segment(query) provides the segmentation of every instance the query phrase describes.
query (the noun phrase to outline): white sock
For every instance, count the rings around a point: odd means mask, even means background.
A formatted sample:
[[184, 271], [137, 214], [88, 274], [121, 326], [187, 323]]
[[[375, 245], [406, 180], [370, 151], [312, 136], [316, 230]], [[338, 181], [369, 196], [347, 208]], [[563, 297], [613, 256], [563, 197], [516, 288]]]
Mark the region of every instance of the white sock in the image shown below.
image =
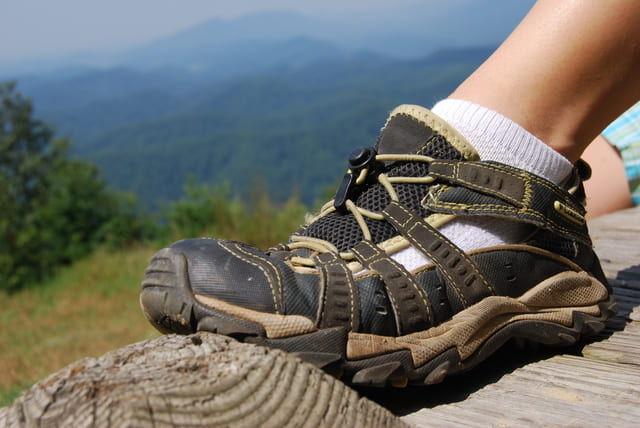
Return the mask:
[[468, 101], [452, 99], [446, 99], [439, 102], [433, 107], [432, 111], [447, 122], [462, 134], [476, 150], [480, 156], [481, 160], [496, 161], [531, 172], [557, 184], [561, 183], [571, 173], [573, 166], [570, 161], [516, 123], [501, 114], [477, 104]]
[[[492, 160], [531, 172], [557, 184], [561, 183], [571, 173], [573, 166], [570, 161], [510, 119], [496, 112], [465, 100], [446, 99], [437, 103], [431, 111], [442, 118], [462, 134], [476, 150], [482, 160]], [[488, 216], [468, 216], [453, 221], [443, 226], [439, 231], [465, 252], [475, 249], [519, 242], [528, 231], [517, 222]], [[410, 271], [430, 263], [429, 259], [411, 246], [391, 256], [392, 258], [402, 264]]]

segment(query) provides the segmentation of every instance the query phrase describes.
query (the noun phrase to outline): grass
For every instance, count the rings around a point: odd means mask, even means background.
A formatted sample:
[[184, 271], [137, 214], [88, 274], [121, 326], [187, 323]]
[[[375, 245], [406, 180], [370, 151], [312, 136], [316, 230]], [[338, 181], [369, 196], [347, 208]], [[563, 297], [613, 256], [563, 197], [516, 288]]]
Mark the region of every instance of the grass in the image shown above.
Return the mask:
[[[21, 392], [48, 375], [81, 358], [99, 356], [110, 350], [159, 335], [144, 318], [139, 306], [139, 288], [146, 266], [159, 245], [139, 246], [118, 252], [99, 250], [63, 269], [51, 280], [32, 286], [10, 295], [0, 294], [0, 406], [9, 405]], [[174, 206], [173, 241], [186, 236], [213, 236], [250, 243], [260, 248], [266, 248], [278, 242], [285, 242], [290, 233], [302, 224], [306, 208], [295, 196], [283, 204], [273, 204], [265, 191], [256, 191], [249, 207], [223, 193], [205, 187], [191, 189], [190, 196]]]
[[21, 392], [48, 375], [83, 357], [99, 356], [110, 350], [159, 335], [145, 319], [139, 307], [138, 299], [139, 287], [146, 265], [157, 248], [146, 246], [138, 246], [125, 251], [115, 252], [100, 250], [68, 267], [62, 269], [56, 277], [46, 282], [11, 295], [1, 294], [0, 327], [0, 406], [9, 405]]

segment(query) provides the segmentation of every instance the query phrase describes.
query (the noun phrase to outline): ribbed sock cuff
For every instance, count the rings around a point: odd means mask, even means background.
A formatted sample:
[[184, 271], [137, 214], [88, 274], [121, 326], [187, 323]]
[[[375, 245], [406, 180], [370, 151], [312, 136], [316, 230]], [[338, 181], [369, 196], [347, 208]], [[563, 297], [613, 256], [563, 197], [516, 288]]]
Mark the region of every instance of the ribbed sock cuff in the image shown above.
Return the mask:
[[431, 111], [446, 121], [463, 135], [476, 150], [482, 160], [489, 160], [503, 163], [518, 168], [523, 169], [547, 179], [557, 184], [561, 183], [571, 173], [573, 166], [570, 161], [512, 120], [494, 111], [480, 105], [464, 100], [446, 99], [437, 103]]

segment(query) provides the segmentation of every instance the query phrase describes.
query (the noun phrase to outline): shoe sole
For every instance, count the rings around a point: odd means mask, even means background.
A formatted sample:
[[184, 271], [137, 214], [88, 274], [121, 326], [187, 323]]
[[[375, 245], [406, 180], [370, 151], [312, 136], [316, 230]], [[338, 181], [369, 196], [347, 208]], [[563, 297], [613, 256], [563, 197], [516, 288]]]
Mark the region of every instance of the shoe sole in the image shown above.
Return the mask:
[[311, 320], [301, 316], [286, 316], [262, 313], [239, 307], [211, 297], [194, 295], [189, 284], [184, 256], [176, 250], [167, 247], [155, 254], [146, 272], [140, 296], [140, 303], [146, 318], [161, 332], [188, 334], [205, 331], [226, 335], [244, 342], [285, 350], [354, 385], [381, 387], [387, 385], [402, 387], [408, 384], [433, 384], [441, 382], [447, 375], [469, 370], [481, 362], [512, 338], [519, 338], [550, 345], [572, 345], [584, 337], [598, 334], [604, 327], [604, 322], [617, 312], [617, 305], [603, 283], [583, 272], [564, 272], [542, 282], [518, 298], [491, 296], [455, 315], [451, 320], [431, 329], [398, 337], [349, 332], [346, 328], [317, 329]]

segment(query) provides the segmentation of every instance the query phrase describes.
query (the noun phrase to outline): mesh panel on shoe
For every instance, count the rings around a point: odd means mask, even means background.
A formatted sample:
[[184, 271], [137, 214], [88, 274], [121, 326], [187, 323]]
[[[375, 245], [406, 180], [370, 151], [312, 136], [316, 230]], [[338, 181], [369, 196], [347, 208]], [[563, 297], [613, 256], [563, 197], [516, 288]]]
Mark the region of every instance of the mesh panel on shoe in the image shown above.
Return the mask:
[[[361, 229], [351, 214], [342, 214], [334, 212], [319, 219], [304, 230], [302, 234], [326, 240], [332, 243], [341, 251], [346, 251], [360, 242], [364, 238]], [[421, 207], [420, 202], [429, 190], [427, 185], [399, 183], [394, 186], [401, 203], [409, 209], [425, 217], [429, 212]], [[376, 183], [372, 185], [361, 194], [355, 201], [356, 205], [375, 212], [380, 212], [391, 202], [391, 198], [382, 185]], [[377, 243], [391, 238], [397, 234], [396, 230], [387, 222], [366, 218], [366, 223], [370, 230], [373, 241]], [[427, 164], [404, 162], [392, 168], [389, 173], [390, 176], [406, 176], [417, 177], [427, 175]]]
[[[337, 247], [339, 251], [347, 251], [363, 240], [363, 234], [353, 215], [334, 212], [320, 218], [300, 231], [300, 235], [323, 239], [330, 242]], [[427, 184], [395, 183], [394, 188], [402, 205], [423, 217], [429, 216], [429, 211], [421, 207], [420, 201], [425, 197], [429, 189]], [[391, 201], [390, 196], [381, 184], [374, 183], [364, 190], [354, 201], [357, 206], [375, 212], [381, 212]], [[443, 137], [435, 134], [417, 153], [439, 159], [448, 159], [463, 160], [463, 155]], [[428, 165], [423, 162], [397, 162], [388, 166], [386, 173], [389, 177], [422, 177], [428, 175]], [[395, 228], [385, 221], [375, 220], [367, 218], [365, 220], [370, 230], [373, 242], [378, 243], [391, 238], [397, 234]]]
[[337, 247], [339, 251], [346, 251], [354, 245], [363, 239], [363, 235], [361, 230], [353, 216], [346, 214], [341, 214], [334, 212], [320, 218], [316, 221], [301, 231], [300, 235], [322, 239], [332, 243]]
[[460, 160], [464, 160], [464, 156], [441, 135], [437, 135], [419, 151], [419, 154], [430, 156], [437, 159]]

